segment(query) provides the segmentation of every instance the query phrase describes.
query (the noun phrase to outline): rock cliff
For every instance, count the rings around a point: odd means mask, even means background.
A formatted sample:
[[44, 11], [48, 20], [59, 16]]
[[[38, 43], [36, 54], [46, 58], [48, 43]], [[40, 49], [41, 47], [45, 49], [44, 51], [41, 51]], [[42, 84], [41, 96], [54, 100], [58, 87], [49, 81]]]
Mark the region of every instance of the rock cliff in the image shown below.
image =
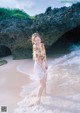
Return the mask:
[[[76, 3], [69, 7], [64, 7], [51, 9], [53, 8], [49, 7], [48, 7], [45, 12], [38, 15], [36, 15], [34, 19], [29, 18], [23, 19], [16, 17], [10, 16], [12, 17], [8, 17], [5, 19], [0, 19], [0, 56], [5, 56], [5, 53], [4, 48], [7, 52], [8, 50], [8, 53], [13, 55], [13, 59], [18, 59], [31, 58], [32, 56], [32, 45], [30, 40], [31, 38], [32, 33], [37, 32], [39, 32], [41, 36], [42, 40], [42, 43], [43, 41], [47, 50], [58, 41], [67, 33], [74, 30], [74, 29], [78, 28], [77, 33], [78, 31], [78, 35], [80, 31], [80, 3]], [[74, 38], [75, 40], [80, 41], [80, 34], [78, 37], [78, 40], [75, 36]], [[64, 41], [63, 44], [66, 41], [64, 37]]]

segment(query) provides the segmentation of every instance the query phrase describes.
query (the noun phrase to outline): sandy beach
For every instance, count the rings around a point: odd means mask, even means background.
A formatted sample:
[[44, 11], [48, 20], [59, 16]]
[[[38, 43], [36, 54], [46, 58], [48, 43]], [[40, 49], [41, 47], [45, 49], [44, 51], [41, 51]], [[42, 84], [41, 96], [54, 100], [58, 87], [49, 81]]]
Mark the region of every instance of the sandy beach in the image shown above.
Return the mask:
[[[18, 65], [23, 62], [24, 62], [24, 60], [16, 60], [12, 60], [12, 56], [7, 57], [3, 58], [4, 60], [5, 58], [8, 62], [7, 64], [0, 66], [0, 106], [7, 106], [8, 110], [8, 113], [13, 113], [15, 108], [17, 107], [17, 102], [21, 100], [22, 98], [20, 95], [20, 93], [22, 89], [21, 87], [25, 84], [27, 84], [31, 82], [31, 81], [28, 76], [25, 76], [25, 74], [21, 73], [16, 70], [17, 65]], [[26, 61], [28, 60], [25, 60], [25, 62]]]
[[[10, 113], [14, 113], [15, 108], [17, 108], [17, 104], [21, 99], [22, 101], [22, 97], [20, 95], [21, 89], [22, 91], [22, 86], [26, 85], [24, 84], [28, 85], [26, 84], [34, 82], [29, 78], [30, 73], [31, 75], [33, 71], [33, 65], [34, 61], [33, 63], [32, 59], [15, 60], [12, 59], [12, 58], [12, 56], [8, 56], [8, 57], [1, 58], [7, 60], [8, 62], [7, 64], [0, 66], [0, 107], [3, 106], [7, 106], [8, 111], [6, 112]], [[47, 62], [50, 63], [50, 62], [52, 59]], [[22, 69], [22, 73], [21, 71]]]
[[80, 98], [79, 100], [80, 94], [80, 55], [80, 51], [75, 51], [67, 55], [67, 54], [65, 55], [54, 58], [55, 57], [48, 58], [47, 61], [49, 68], [48, 72], [47, 89], [47, 94], [46, 96], [42, 96], [42, 102], [40, 106], [27, 107], [29, 106], [27, 105], [34, 103], [36, 99], [37, 98], [31, 95], [32, 93], [35, 94], [37, 94], [36, 93], [39, 83], [31, 80], [30, 77], [31, 74], [33, 74], [33, 63], [32, 59], [16, 60], [12, 60], [11, 56], [3, 58], [9, 61], [8, 62], [8, 63], [0, 67], [0, 97], [1, 101], [0, 102], [0, 106], [5, 105], [8, 107], [8, 113], [80, 113]]

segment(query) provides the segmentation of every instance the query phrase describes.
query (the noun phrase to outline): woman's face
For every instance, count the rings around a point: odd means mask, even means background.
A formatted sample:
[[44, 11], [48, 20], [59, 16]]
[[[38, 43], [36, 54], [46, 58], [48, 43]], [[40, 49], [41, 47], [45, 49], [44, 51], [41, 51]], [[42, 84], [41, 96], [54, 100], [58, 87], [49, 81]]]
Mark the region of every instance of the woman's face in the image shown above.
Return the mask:
[[35, 37], [35, 43], [39, 44], [41, 41], [40, 37], [36, 36], [38, 37]]

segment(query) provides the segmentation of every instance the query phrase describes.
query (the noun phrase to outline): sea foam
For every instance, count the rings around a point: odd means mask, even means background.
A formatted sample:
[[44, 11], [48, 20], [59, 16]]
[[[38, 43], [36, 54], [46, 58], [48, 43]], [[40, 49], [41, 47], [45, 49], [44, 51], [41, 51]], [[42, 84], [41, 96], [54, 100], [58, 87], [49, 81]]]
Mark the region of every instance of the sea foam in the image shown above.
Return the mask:
[[[74, 50], [72, 47], [71, 53], [65, 55], [55, 59], [51, 62], [51, 65], [49, 65], [48, 73], [47, 88], [48, 95], [44, 97], [43, 95], [42, 98], [42, 103], [40, 105], [36, 105], [31, 107], [28, 107], [28, 105], [35, 102], [36, 98], [35, 96], [30, 96], [30, 93], [34, 91], [36, 91], [35, 90], [39, 84], [39, 82], [37, 81], [32, 83], [28, 85], [25, 84], [22, 88], [22, 90], [20, 94], [23, 98], [23, 100], [17, 103], [18, 107], [15, 109], [14, 113], [80, 113], [80, 52], [79, 45], [76, 50], [74, 46]], [[17, 71], [20, 71], [20, 68], [18, 67], [19, 70]], [[22, 69], [21, 72], [23, 72]]]

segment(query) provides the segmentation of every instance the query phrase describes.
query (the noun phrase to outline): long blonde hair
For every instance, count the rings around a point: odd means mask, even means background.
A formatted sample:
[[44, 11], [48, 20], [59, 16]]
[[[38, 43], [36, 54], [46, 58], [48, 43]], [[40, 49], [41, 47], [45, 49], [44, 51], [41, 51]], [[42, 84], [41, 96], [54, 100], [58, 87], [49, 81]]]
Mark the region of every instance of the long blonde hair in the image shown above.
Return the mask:
[[32, 36], [31, 40], [32, 42], [33, 45], [35, 41], [35, 39], [37, 36], [41, 39], [40, 35], [38, 34], [40, 33], [33, 33]]

